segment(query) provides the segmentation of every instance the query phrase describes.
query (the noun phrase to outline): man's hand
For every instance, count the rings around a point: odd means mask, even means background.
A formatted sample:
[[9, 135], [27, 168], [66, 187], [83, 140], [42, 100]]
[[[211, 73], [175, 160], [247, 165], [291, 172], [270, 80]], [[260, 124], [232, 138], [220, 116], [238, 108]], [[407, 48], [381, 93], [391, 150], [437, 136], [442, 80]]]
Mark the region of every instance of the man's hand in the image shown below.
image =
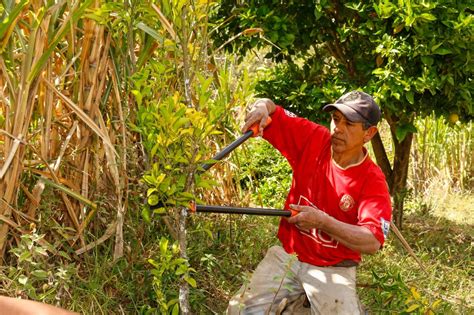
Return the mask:
[[342, 243], [347, 247], [355, 251], [365, 254], [373, 254], [379, 249], [381, 245], [380, 243], [366, 226], [353, 225], [338, 220], [324, 212], [313, 206], [308, 206], [294, 205], [290, 205], [290, 209], [299, 213], [289, 218], [288, 222], [293, 224], [301, 230], [308, 232], [314, 228], [320, 229], [338, 241]]
[[324, 229], [325, 223], [329, 216], [324, 212], [315, 207], [311, 206], [304, 206], [300, 205], [290, 204], [290, 209], [299, 212], [294, 216], [290, 217], [288, 220], [289, 223], [295, 224], [297, 228], [301, 230], [308, 231], [313, 228], [319, 228]]
[[261, 136], [263, 135], [263, 131], [266, 125], [268, 117], [275, 111], [275, 104], [270, 99], [265, 98], [257, 100], [252, 106], [252, 109], [247, 115], [245, 119], [245, 123], [242, 128], [242, 132], [245, 133], [251, 126], [257, 122], [259, 122], [259, 131], [258, 135]]
[[0, 296], [0, 314], [30, 315], [75, 315], [73, 314], [80, 315], [77, 313], [73, 312], [57, 307], [43, 303], [29, 300], [13, 298], [12, 297]]

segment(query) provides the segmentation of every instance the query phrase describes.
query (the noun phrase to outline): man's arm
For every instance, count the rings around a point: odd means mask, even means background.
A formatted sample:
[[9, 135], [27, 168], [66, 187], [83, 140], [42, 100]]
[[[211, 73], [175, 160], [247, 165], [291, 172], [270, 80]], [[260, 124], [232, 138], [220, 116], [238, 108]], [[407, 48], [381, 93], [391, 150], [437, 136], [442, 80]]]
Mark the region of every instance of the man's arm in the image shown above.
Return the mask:
[[319, 228], [347, 247], [355, 251], [365, 254], [374, 254], [380, 247], [380, 243], [370, 230], [362, 226], [348, 224], [340, 221], [330, 216], [321, 210], [308, 206], [290, 205], [290, 208], [299, 212], [298, 214], [288, 219], [288, 222], [296, 225], [300, 229], [305, 230], [309, 230], [313, 228]]
[[46, 304], [38, 302], [33, 301], [0, 296], [0, 314], [30, 315], [69, 315], [78, 314], [59, 308]]

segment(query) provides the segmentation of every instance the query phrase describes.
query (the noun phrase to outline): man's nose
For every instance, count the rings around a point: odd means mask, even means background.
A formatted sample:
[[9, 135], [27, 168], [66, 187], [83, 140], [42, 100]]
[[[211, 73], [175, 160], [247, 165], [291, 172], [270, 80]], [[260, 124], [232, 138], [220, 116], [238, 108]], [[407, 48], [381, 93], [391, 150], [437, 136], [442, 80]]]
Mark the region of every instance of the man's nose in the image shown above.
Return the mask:
[[334, 123], [334, 132], [337, 132], [338, 133], [342, 131], [341, 124], [342, 123], [337, 122], [339, 123]]

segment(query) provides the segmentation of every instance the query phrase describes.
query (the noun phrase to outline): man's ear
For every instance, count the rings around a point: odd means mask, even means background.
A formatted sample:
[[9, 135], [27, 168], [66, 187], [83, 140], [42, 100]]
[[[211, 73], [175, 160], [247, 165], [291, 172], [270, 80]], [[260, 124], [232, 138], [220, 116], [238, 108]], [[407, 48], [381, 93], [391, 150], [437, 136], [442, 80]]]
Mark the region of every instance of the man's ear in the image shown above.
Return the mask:
[[364, 137], [364, 143], [365, 143], [369, 142], [378, 131], [377, 127], [375, 126], [370, 126], [366, 131]]

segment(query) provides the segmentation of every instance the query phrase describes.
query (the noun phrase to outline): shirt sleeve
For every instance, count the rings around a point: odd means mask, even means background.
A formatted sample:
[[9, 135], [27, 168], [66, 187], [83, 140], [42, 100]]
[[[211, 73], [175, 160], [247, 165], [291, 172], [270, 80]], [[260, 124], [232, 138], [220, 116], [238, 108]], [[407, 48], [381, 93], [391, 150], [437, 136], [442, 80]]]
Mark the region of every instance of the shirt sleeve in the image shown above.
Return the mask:
[[358, 215], [358, 225], [363, 226], [369, 229], [380, 243], [382, 246], [386, 238], [387, 238], [390, 226], [392, 210], [390, 197], [387, 184], [381, 171], [367, 176], [368, 180], [363, 190], [363, 195], [359, 204]]
[[294, 169], [300, 159], [305, 148], [309, 141], [322, 141], [324, 137], [329, 137], [328, 129], [324, 127], [306, 119], [299, 117], [277, 105], [275, 112], [271, 115], [272, 123], [264, 129], [263, 138], [270, 142], [288, 161], [292, 167]]

